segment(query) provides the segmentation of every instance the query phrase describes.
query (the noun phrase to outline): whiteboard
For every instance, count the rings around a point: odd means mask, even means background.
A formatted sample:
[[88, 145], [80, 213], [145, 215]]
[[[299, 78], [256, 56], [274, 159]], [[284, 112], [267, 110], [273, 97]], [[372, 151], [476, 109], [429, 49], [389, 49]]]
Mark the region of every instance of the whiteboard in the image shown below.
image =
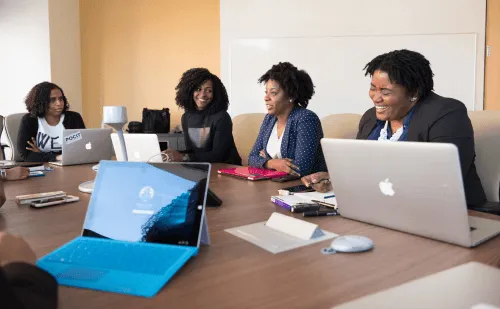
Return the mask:
[[474, 110], [476, 79], [476, 34], [472, 33], [458, 34], [407, 35], [377, 36], [355, 36], [288, 38], [242, 39], [232, 42], [230, 50], [230, 72], [228, 89], [231, 103], [229, 111], [232, 116], [247, 113], [266, 113], [264, 101], [264, 86], [257, 83], [258, 78], [275, 64], [286, 61], [290, 62], [300, 69], [307, 71], [315, 84], [315, 94], [309, 103], [309, 109], [317, 113], [320, 118], [335, 113], [363, 113], [373, 105], [368, 95], [370, 80], [369, 76], [364, 76], [363, 67], [376, 56], [390, 51], [403, 48], [420, 52], [430, 61], [434, 76], [434, 89], [437, 94], [457, 99], [463, 102], [469, 110]]

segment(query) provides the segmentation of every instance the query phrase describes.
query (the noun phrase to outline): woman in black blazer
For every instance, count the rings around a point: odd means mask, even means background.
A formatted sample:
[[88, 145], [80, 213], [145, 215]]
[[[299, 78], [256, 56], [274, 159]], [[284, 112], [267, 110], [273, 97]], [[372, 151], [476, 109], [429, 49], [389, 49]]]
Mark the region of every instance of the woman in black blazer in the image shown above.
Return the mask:
[[69, 105], [62, 89], [55, 84], [48, 82], [43, 82], [33, 87], [26, 97], [25, 103], [29, 113], [23, 116], [20, 125], [17, 143], [22, 159], [29, 162], [44, 162], [60, 160], [62, 148], [62, 129], [84, 129], [85, 127], [82, 117], [79, 113], [68, 111]]
[[[421, 54], [407, 50], [396, 50], [376, 57], [365, 66], [365, 74], [372, 76], [369, 95], [375, 106], [370, 109], [361, 117], [357, 139], [426, 142], [453, 143], [458, 147], [466, 198], [468, 206], [479, 206], [487, 200], [475, 166], [474, 132], [464, 104], [457, 100], [440, 96], [433, 92], [433, 74], [428, 60]], [[307, 185], [315, 184], [322, 179], [327, 179], [328, 175], [323, 172], [304, 177], [303, 182]], [[322, 191], [330, 188], [329, 181], [321, 181], [315, 188]]]

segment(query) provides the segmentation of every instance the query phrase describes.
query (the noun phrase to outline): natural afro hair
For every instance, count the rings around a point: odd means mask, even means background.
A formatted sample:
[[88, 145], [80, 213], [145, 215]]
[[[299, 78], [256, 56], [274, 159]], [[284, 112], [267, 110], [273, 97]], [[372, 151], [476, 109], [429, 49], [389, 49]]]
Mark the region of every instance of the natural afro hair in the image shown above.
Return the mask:
[[274, 66], [258, 79], [258, 83], [266, 83], [270, 80], [276, 81], [284, 90], [287, 96], [292, 99], [294, 104], [303, 108], [307, 108], [309, 101], [315, 93], [314, 86], [311, 78], [307, 72], [303, 70], [298, 70], [295, 66], [288, 62], [281, 62]]
[[204, 82], [211, 80], [213, 85], [213, 97], [211, 102], [204, 111], [209, 114], [213, 114], [223, 110], [226, 112], [229, 106], [229, 101], [226, 89], [220, 79], [205, 68], [193, 68], [184, 72], [176, 88], [176, 96], [175, 100], [177, 105], [186, 111], [191, 112], [197, 111], [196, 105], [193, 99], [193, 94], [195, 90], [202, 86]]
[[26, 97], [25, 102], [28, 111], [32, 117], [44, 117], [46, 113], [49, 108], [50, 98], [50, 94], [52, 90], [57, 89], [61, 91], [63, 98], [64, 102], [63, 113], [69, 109], [69, 104], [63, 90], [57, 85], [53, 83], [49, 82], [43, 82], [34, 86], [30, 91]]
[[416, 96], [419, 100], [427, 96], [433, 89], [433, 73], [430, 66], [430, 62], [420, 53], [404, 49], [400, 50], [397, 50], [377, 56], [364, 67], [365, 72], [365, 76], [369, 74], [371, 77], [377, 69], [387, 73], [391, 82], [399, 85], [405, 88], [410, 96]]

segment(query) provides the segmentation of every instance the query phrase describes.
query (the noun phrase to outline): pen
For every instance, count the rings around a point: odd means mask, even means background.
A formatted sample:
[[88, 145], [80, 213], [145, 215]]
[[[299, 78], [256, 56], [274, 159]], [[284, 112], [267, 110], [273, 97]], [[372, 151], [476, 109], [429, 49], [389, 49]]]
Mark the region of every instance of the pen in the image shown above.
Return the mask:
[[320, 201], [316, 200], [310, 200], [313, 202], [326, 207], [333, 208], [336, 210], [337, 208], [337, 206], [333, 204]]
[[335, 216], [339, 214], [335, 211], [307, 211], [303, 213], [304, 218], [305, 217], [309, 217], [326, 216]]

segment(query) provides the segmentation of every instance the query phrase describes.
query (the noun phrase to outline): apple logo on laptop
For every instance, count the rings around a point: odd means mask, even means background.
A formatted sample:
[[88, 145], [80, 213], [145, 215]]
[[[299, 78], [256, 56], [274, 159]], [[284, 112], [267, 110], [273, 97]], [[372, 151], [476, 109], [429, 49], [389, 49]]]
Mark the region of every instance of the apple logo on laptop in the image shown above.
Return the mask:
[[134, 152], [134, 156], [136, 159], [140, 159], [141, 158], [140, 153], [141, 152], [136, 151]]
[[88, 142], [85, 146], [85, 147], [87, 150], [91, 150], [92, 149], [91, 142]]
[[379, 185], [380, 190], [384, 195], [389, 196], [394, 196], [395, 192], [393, 189], [393, 185], [389, 180], [387, 177], [385, 180], [380, 182]]

